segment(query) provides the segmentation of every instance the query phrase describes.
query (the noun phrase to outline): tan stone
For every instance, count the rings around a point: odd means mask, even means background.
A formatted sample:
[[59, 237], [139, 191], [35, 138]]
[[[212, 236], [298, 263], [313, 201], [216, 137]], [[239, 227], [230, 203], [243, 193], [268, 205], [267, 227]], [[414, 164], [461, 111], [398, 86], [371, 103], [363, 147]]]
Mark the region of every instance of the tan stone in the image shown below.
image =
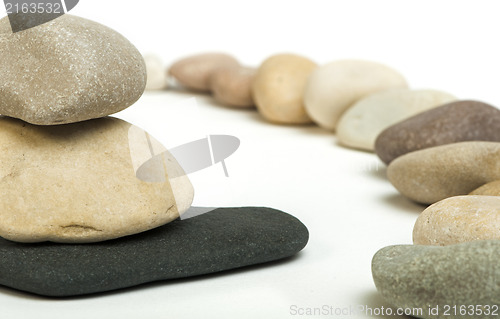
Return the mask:
[[20, 32], [12, 33], [8, 18], [3, 18], [0, 23], [0, 114], [15, 117], [34, 124], [47, 125], [70, 123], [101, 117], [123, 110], [137, 101], [144, 91], [146, 83], [146, 72], [144, 60], [135, 47], [123, 36], [111, 29], [98, 23], [67, 14], [45, 24]]
[[166, 69], [163, 65], [162, 60], [157, 56], [153, 54], [145, 54], [144, 57], [147, 72], [147, 76], [146, 91], [154, 91], [163, 90], [168, 87], [168, 81]]
[[[0, 236], [14, 241], [25, 242], [49, 241], [75, 243], [100, 241], [133, 234], [157, 227], [173, 220], [189, 208], [193, 197], [193, 190], [188, 178], [178, 173], [181, 168], [159, 143], [142, 130], [124, 121], [109, 117], [72, 124], [53, 126], [37, 126], [7, 117], [0, 117], [0, 192], [2, 196], [0, 203]], [[155, 177], [152, 181], [146, 176], [135, 176], [141, 165], [156, 156], [163, 159], [155, 167], [151, 166], [146, 173], [143, 169], [141, 174]], [[177, 176], [174, 183], [168, 180], [170, 172]]]
[[478, 240], [500, 240], [500, 197], [492, 196], [482, 196], [470, 195], [468, 196], [458, 196], [445, 199], [432, 205], [423, 211], [419, 216], [414, 227], [413, 234], [413, 243], [419, 245], [435, 245], [439, 246], [450, 245]]
[[189, 89], [201, 91], [210, 91], [210, 78], [214, 71], [222, 68], [231, 67], [239, 67], [239, 62], [233, 57], [223, 53], [206, 53], [191, 56], [180, 60], [176, 62], [170, 67], [168, 72], [172, 76], [182, 85]]
[[219, 102], [230, 106], [243, 107], [253, 107], [254, 103], [251, 94], [251, 86], [256, 72], [256, 68], [240, 67], [231, 67], [227, 68], [224, 68], [214, 71], [210, 79], [210, 87], [214, 97]]
[[304, 101], [307, 112], [314, 122], [322, 127], [333, 131], [337, 128], [337, 123], [344, 112], [360, 99], [377, 92], [389, 89], [400, 88], [405, 88], [408, 86], [404, 77], [396, 71], [382, 64], [369, 61], [355, 60], [340, 60], [321, 66], [314, 71], [309, 78], [304, 94]]
[[390, 181], [400, 193], [413, 200], [421, 203], [430, 204], [452, 196], [465, 195], [482, 185], [500, 179], [500, 142], [484, 142], [474, 141], [449, 144], [430, 148], [408, 153], [399, 157], [390, 163], [387, 170], [387, 175]]
[[476, 189], [469, 194], [471, 195], [479, 195], [496, 196], [500, 196], [500, 180], [496, 180], [496, 181], [491, 182], [484, 185]]
[[317, 66], [313, 61], [301, 56], [290, 54], [277, 54], [265, 60], [258, 69], [252, 85], [252, 94], [257, 107], [262, 116], [266, 119], [272, 122], [284, 124], [303, 124], [312, 123], [305, 110], [303, 102], [303, 94], [308, 77]]

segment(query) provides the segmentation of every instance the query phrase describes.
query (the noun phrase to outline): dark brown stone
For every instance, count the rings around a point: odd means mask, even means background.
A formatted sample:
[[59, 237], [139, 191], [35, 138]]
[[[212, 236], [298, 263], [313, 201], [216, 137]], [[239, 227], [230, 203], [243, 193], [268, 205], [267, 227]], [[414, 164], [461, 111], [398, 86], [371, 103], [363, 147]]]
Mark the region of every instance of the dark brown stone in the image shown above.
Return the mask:
[[467, 100], [452, 102], [419, 114], [398, 123], [384, 130], [377, 138], [375, 145], [375, 151], [382, 161], [388, 164], [396, 158], [407, 153], [436, 146], [466, 141], [493, 141], [500, 142], [500, 110], [485, 103]]

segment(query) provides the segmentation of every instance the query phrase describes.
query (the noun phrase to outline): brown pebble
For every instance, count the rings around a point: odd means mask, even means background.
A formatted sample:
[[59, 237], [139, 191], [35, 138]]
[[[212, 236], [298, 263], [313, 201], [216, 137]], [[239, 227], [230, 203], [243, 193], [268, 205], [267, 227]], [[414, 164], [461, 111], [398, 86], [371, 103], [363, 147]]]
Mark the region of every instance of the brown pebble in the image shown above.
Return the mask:
[[210, 79], [210, 87], [215, 99], [219, 102], [230, 106], [241, 107], [252, 107], [254, 104], [251, 94], [251, 85], [256, 72], [256, 68], [242, 67], [230, 67], [226, 68], [222, 68], [214, 71]]
[[201, 91], [210, 91], [210, 78], [214, 71], [222, 68], [239, 66], [239, 62], [233, 57], [227, 54], [221, 53], [206, 53], [204, 54], [194, 55], [180, 60], [173, 64], [170, 68], [168, 72], [172, 76], [182, 85], [189, 89]]
[[495, 141], [500, 142], [500, 110], [490, 105], [476, 101], [455, 101], [421, 113], [387, 128], [377, 138], [375, 144], [375, 151], [382, 161], [388, 164], [396, 158], [407, 153], [431, 147], [465, 141]]

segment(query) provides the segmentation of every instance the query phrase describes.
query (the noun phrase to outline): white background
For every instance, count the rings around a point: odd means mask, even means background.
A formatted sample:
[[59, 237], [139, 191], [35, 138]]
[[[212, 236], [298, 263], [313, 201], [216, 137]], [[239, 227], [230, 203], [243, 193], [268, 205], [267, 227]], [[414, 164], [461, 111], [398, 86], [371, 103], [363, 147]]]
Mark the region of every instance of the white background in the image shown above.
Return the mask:
[[[410, 244], [413, 224], [424, 207], [412, 203], [400, 196], [385, 178], [385, 167], [373, 154], [338, 147], [334, 135], [314, 126], [297, 127], [272, 125], [262, 120], [255, 111], [236, 110], [216, 105], [210, 97], [168, 91], [163, 93], [146, 94], [135, 105], [118, 115], [144, 128], [169, 147], [181, 140], [187, 141], [210, 134], [230, 134], [241, 138], [241, 148], [226, 161], [230, 177], [226, 178], [220, 165], [190, 175], [196, 192], [194, 206], [268, 206], [289, 212], [303, 221], [310, 230], [310, 243], [296, 258], [285, 262], [185, 280], [156, 283], [110, 293], [70, 299], [47, 299], [0, 287], [1, 318], [311, 318], [290, 314], [290, 307], [321, 307], [325, 305], [341, 308], [360, 305], [375, 307], [387, 306], [377, 293], [371, 277], [370, 262], [375, 252], [386, 245]], [[321, 64], [344, 58], [362, 58], [385, 63], [403, 72], [413, 88], [442, 89], [463, 99], [472, 98], [500, 106], [500, 45], [500, 1], [402, 1], [348, 0], [271, 1], [189, 0], [169, 1], [81, 0], [73, 13], [108, 25], [123, 34], [143, 52], [152, 52], [161, 56], [166, 65], [183, 56], [204, 51], [222, 51], [234, 54], [246, 65], [256, 66], [269, 55], [281, 52], [301, 53]], [[338, 316], [330, 314], [321, 318], [371, 318], [367, 315]], [[194, 109], [191, 97], [197, 97], [198, 107]]]

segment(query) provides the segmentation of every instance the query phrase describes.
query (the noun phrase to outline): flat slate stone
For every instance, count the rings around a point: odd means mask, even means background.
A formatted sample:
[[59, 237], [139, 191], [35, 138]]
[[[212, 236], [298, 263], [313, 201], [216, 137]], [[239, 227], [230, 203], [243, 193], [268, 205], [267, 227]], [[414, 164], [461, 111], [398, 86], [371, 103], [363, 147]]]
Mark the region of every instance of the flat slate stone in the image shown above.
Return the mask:
[[88, 294], [108, 291], [160, 280], [182, 278], [218, 272], [276, 260], [291, 256], [303, 249], [307, 243], [309, 235], [307, 228], [296, 218], [284, 212], [269, 208], [257, 207], [246, 207], [242, 208], [219, 208], [202, 215], [183, 220], [178, 220], [158, 228], [139, 234], [99, 243], [74, 245], [45, 242], [34, 244], [23, 244], [0, 239], [0, 284], [17, 289], [41, 295], [58, 297]]

